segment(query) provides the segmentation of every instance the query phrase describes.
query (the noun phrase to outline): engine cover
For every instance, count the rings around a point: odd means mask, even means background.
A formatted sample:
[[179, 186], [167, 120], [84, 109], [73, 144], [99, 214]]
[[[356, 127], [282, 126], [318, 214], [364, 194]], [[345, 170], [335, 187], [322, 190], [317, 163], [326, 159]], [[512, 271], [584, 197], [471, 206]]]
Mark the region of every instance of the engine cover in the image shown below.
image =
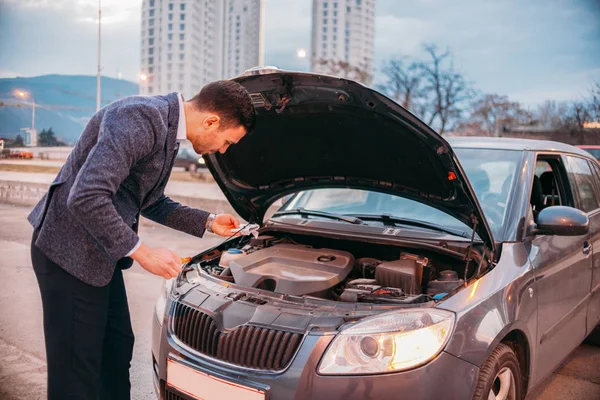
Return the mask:
[[350, 252], [328, 249], [315, 249], [299, 245], [287, 244], [281, 244], [256, 251], [248, 255], [231, 261], [229, 265], [236, 284], [251, 287], [268, 289], [278, 293], [294, 295], [319, 294], [333, 287], [343, 281], [354, 267], [354, 257]]

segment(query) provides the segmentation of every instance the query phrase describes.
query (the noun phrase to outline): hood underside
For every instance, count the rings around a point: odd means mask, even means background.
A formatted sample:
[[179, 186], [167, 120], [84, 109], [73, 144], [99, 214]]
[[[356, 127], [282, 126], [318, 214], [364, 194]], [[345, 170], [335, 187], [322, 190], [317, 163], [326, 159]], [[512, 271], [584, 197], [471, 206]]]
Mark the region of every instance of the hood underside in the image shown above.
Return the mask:
[[251, 94], [257, 113], [256, 129], [225, 153], [205, 156], [207, 165], [226, 196], [240, 216], [248, 221], [260, 223], [270, 204], [283, 195], [312, 188], [347, 187], [377, 191], [410, 198], [440, 209], [473, 228], [484, 242], [493, 248], [493, 239], [473, 192], [449, 144], [420, 120], [391, 100], [377, 92], [353, 81], [324, 75], [284, 72], [235, 77]]

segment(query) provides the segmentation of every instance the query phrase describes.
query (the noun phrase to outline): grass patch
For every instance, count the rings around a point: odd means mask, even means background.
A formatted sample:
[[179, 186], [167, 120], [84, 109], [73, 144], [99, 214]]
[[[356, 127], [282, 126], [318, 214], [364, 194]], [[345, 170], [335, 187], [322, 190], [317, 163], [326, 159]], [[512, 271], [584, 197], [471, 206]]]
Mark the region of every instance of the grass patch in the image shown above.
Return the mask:
[[20, 172], [41, 173], [58, 173], [61, 167], [53, 166], [45, 166], [22, 164], [24, 165], [14, 164], [0, 164], [0, 171]]

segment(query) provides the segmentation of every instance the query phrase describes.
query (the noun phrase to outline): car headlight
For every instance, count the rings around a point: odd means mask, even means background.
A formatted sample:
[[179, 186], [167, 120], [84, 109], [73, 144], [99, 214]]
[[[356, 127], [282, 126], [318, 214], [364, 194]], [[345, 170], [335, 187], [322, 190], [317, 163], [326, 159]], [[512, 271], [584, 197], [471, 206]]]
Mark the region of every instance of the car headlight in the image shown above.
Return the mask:
[[205, 164], [205, 160], [201, 157], [198, 159], [198, 163], [201, 164]]
[[329, 346], [324, 355], [319, 366], [318, 373], [329, 375], [364, 374], [375, 374], [401, 371], [420, 366], [430, 361], [440, 353], [446, 344], [454, 327], [455, 315], [449, 311], [434, 309], [424, 309], [418, 310], [412, 309], [389, 312], [364, 319], [341, 330]]
[[155, 306], [155, 310], [156, 318], [160, 325], [162, 326], [166, 310], [166, 307], [169, 295], [171, 291], [176, 278], [171, 278], [173, 279], [166, 280], [161, 292], [160, 296], [157, 301]]

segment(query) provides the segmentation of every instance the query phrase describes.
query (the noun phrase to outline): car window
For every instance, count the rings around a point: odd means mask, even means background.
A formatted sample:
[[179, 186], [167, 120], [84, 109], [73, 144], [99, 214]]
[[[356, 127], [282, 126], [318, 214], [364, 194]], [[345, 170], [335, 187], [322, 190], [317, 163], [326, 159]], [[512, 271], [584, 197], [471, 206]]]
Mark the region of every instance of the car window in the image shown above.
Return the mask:
[[589, 161], [590, 166], [594, 174], [594, 179], [596, 183], [596, 191], [597, 197], [600, 197], [600, 166], [599, 164], [595, 162]]
[[559, 171], [558, 164], [559, 160], [555, 158], [551, 159], [542, 159], [538, 158], [536, 162], [535, 175], [531, 193], [531, 204], [535, 212], [549, 206], [566, 205], [562, 195], [558, 181], [561, 175]]
[[552, 170], [551, 166], [550, 165], [547, 160], [537, 160], [536, 165], [535, 171], [535, 175], [539, 178], [545, 172], [551, 172]]
[[518, 151], [488, 149], [454, 148], [459, 160], [466, 173], [470, 183], [481, 206], [495, 239], [503, 238], [503, 229], [508, 212], [513, 186], [514, 178], [517, 174], [516, 169], [522, 157], [522, 152]]
[[590, 165], [586, 159], [572, 156], [566, 156], [566, 165], [572, 187], [577, 194], [579, 199], [579, 206], [578, 208], [585, 212], [591, 212], [599, 207], [599, 203], [594, 189], [595, 183], [595, 178], [590, 167]]

